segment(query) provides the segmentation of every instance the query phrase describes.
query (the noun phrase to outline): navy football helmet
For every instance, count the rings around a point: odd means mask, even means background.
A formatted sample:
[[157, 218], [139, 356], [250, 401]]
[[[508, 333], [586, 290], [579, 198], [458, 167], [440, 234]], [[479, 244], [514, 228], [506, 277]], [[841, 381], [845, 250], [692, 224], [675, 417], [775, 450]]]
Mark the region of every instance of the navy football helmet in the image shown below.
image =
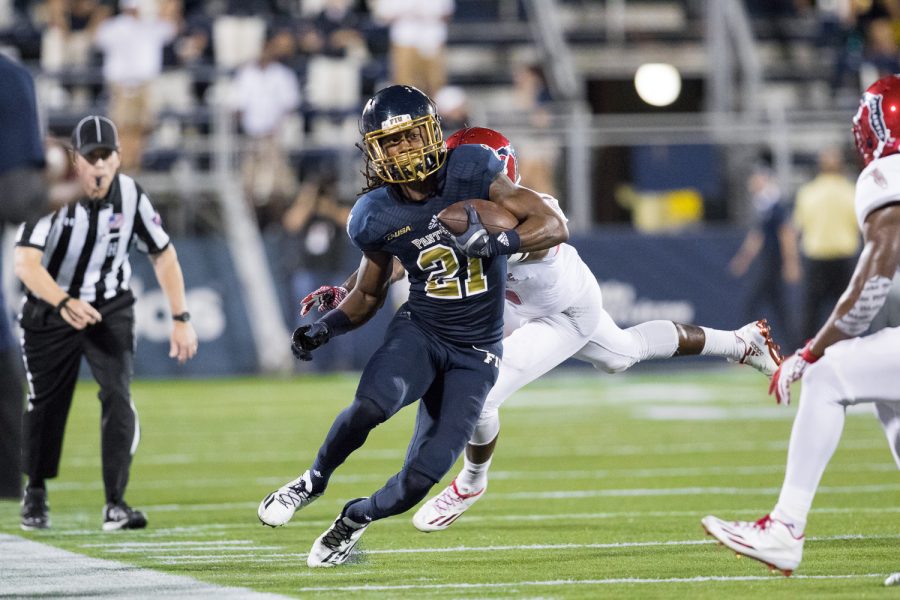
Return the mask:
[[[372, 169], [379, 179], [387, 183], [411, 183], [424, 180], [443, 166], [446, 154], [440, 122], [434, 102], [420, 90], [407, 85], [395, 85], [380, 90], [365, 104], [360, 121], [361, 132], [364, 137], [365, 150]], [[384, 139], [405, 132], [407, 136], [417, 133], [422, 139], [423, 146], [388, 157], [383, 145]]]

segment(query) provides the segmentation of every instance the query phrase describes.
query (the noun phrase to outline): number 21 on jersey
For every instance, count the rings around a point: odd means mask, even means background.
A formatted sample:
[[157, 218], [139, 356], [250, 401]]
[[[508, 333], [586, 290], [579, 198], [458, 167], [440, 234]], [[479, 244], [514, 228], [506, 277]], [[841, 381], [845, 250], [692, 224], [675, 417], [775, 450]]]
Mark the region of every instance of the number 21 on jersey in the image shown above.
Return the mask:
[[484, 274], [482, 260], [478, 258], [468, 258], [466, 273], [460, 273], [460, 264], [455, 253], [449, 246], [438, 244], [422, 251], [419, 255], [417, 261], [419, 268], [429, 273], [425, 286], [425, 291], [428, 296], [443, 299], [458, 299], [484, 293], [487, 289], [487, 279]]

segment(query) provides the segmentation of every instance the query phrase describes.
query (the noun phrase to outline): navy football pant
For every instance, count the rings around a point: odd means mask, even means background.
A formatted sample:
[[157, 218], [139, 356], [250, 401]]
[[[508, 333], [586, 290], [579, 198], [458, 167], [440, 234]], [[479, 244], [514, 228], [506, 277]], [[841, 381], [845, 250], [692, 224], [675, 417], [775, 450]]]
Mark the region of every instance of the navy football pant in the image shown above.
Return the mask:
[[364, 370], [353, 403], [338, 416], [320, 449], [312, 470], [322, 484], [321, 491], [332, 473], [350, 454], [364, 443], [370, 431], [408, 405], [420, 399], [415, 427], [402, 470], [366, 500], [352, 505], [347, 515], [357, 521], [376, 520], [404, 512], [423, 499], [431, 487], [451, 469], [473, 432], [488, 392], [496, 380], [502, 346], [498, 343], [477, 347], [448, 344], [411, 321], [402, 309], [394, 319], [386, 335], [386, 341], [372, 357]]

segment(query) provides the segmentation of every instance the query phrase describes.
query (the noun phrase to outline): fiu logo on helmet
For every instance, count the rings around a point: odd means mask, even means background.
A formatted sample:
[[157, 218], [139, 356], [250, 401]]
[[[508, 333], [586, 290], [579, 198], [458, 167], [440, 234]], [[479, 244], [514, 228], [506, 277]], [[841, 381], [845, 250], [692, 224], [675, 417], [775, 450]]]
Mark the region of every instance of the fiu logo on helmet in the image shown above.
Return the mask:
[[888, 138], [888, 129], [884, 119], [884, 114], [882, 108], [883, 95], [879, 94], [870, 94], [866, 93], [864, 102], [869, 111], [869, 123], [872, 130], [879, 140], [886, 141]]

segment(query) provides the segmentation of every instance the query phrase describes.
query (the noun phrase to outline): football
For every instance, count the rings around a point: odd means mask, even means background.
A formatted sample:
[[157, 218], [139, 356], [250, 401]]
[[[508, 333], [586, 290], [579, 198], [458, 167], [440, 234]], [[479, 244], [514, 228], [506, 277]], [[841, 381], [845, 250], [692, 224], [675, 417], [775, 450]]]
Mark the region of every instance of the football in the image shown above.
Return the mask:
[[519, 222], [514, 215], [494, 202], [477, 199], [471, 199], [457, 202], [443, 209], [437, 216], [440, 221], [449, 231], [455, 235], [461, 234], [466, 230], [468, 225], [467, 214], [465, 208], [467, 204], [474, 207], [487, 231], [493, 234], [515, 228]]

